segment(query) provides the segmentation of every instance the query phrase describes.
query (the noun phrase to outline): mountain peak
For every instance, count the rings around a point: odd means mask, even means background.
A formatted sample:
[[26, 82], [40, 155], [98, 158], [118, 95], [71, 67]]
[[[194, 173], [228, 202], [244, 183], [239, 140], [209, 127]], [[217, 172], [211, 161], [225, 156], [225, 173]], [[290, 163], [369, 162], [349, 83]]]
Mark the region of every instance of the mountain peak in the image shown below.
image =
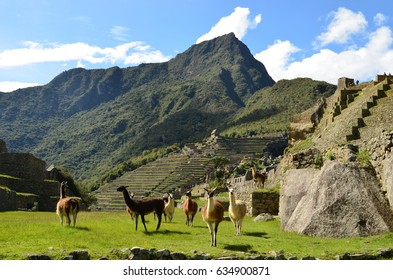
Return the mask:
[[[230, 73], [230, 79], [235, 80], [240, 77], [242, 81], [251, 88], [251, 94], [257, 90], [267, 86], [271, 86], [275, 83], [268, 73], [264, 65], [253, 56], [247, 46], [236, 37], [234, 33], [230, 33], [217, 37], [211, 40], [201, 42], [192, 46], [184, 52], [178, 55], [169, 62], [169, 68], [173, 75], [180, 77], [188, 77], [192, 76], [197, 77], [201, 73], [209, 72], [211, 76], [219, 75], [224, 69], [226, 74]], [[256, 75], [250, 73], [259, 73]]]

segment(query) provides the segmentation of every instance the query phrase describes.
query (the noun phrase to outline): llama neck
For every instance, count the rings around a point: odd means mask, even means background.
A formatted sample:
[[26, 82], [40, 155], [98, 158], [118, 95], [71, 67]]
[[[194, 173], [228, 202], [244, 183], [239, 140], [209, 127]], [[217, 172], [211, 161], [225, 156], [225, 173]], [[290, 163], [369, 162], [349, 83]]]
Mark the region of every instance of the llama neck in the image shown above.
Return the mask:
[[65, 191], [65, 187], [61, 184], [60, 189], [60, 199], [62, 199], [66, 197]]
[[254, 178], [256, 174], [256, 170], [254, 166], [252, 166], [251, 170], [252, 168], [252, 175]]
[[209, 213], [213, 212], [214, 208], [214, 199], [213, 197], [209, 197], [208, 199], [207, 208], [207, 212]]
[[125, 201], [128, 207], [129, 205], [130, 207], [135, 205], [135, 203], [131, 198], [127, 190], [125, 189], [121, 192], [123, 192], [123, 194]]
[[168, 199], [168, 204], [170, 205], [174, 205], [174, 201], [172, 197], [170, 195]]
[[236, 201], [234, 194], [229, 193], [229, 196], [230, 204], [235, 205], [235, 201]]

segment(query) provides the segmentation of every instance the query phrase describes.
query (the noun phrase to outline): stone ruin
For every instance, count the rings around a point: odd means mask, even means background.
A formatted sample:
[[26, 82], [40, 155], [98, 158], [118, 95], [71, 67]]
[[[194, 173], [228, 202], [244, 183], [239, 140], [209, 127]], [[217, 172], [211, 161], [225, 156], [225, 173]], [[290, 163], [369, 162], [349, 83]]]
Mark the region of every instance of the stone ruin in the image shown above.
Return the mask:
[[59, 195], [59, 182], [47, 180], [46, 163], [33, 155], [29, 153], [8, 153], [5, 142], [0, 139], [0, 211], [29, 210], [54, 211]]

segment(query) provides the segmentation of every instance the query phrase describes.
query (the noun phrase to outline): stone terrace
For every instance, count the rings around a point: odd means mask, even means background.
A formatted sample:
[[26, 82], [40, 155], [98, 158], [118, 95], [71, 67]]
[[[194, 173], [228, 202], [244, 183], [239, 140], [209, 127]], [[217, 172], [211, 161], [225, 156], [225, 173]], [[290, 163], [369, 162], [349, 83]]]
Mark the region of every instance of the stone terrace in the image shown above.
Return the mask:
[[117, 187], [122, 185], [126, 186], [129, 192], [134, 194], [136, 198], [149, 196], [154, 197], [160, 197], [167, 192], [176, 191], [175, 194], [182, 195], [184, 191], [194, 185], [205, 181], [206, 176], [213, 167], [213, 162], [210, 160], [215, 156], [224, 156], [230, 158], [233, 163], [246, 157], [260, 155], [267, 151], [274, 150], [272, 143], [279, 143], [280, 148], [282, 143], [287, 143], [286, 137], [282, 135], [265, 138], [223, 138], [218, 135], [214, 135], [203, 144], [187, 144], [182, 153], [168, 156], [147, 164], [131, 172], [129, 172], [109, 183], [102, 186], [94, 193], [97, 199], [96, 209], [103, 211], [124, 211], [125, 207], [124, 199], [122, 194], [116, 191]]
[[205, 177], [207, 169], [211, 168], [212, 164], [207, 157], [195, 157], [191, 158], [182, 154], [178, 154], [159, 159], [135, 170], [127, 173], [111, 182], [101, 187], [95, 193], [97, 200], [96, 208], [103, 211], [117, 211], [125, 209], [125, 205], [123, 195], [116, 191], [117, 187], [122, 185], [127, 186], [129, 193], [134, 193], [135, 197], [143, 197], [148, 196], [159, 197], [168, 192], [181, 188], [185, 188], [191, 185], [202, 181]]
[[[327, 101], [327, 109], [318, 127], [313, 135], [313, 141], [318, 147], [323, 149], [329, 146], [345, 144], [349, 141], [359, 142], [359, 139], [365, 139], [369, 135], [376, 135], [377, 130], [382, 130], [381, 125], [386, 125], [386, 123], [392, 123], [379, 118], [390, 118], [391, 114], [384, 104], [390, 104], [392, 83], [391, 79], [386, 79], [380, 82], [371, 82], [366, 84], [363, 88], [355, 87], [347, 89], [340, 89]], [[386, 110], [386, 113], [381, 114], [377, 112], [379, 110]], [[380, 120], [373, 118], [374, 113]], [[370, 133], [371, 129], [374, 132]]]

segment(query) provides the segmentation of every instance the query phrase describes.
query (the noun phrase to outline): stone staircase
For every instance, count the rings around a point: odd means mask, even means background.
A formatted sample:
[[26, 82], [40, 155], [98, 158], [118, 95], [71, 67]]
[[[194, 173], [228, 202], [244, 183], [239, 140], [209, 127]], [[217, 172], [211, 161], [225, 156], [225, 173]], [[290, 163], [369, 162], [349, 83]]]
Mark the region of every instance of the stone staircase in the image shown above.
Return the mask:
[[388, 78], [383, 81], [378, 83], [374, 82], [367, 83], [363, 88], [343, 89], [335, 93], [328, 105], [330, 108], [322, 121], [323, 125], [319, 127], [314, 137], [315, 142], [321, 146], [325, 146], [329, 143], [338, 145], [353, 141], [359, 140], [362, 136], [361, 131], [367, 124], [366, 119], [372, 115], [372, 108], [377, 107], [388, 96], [387, 94], [393, 87], [392, 83]]

